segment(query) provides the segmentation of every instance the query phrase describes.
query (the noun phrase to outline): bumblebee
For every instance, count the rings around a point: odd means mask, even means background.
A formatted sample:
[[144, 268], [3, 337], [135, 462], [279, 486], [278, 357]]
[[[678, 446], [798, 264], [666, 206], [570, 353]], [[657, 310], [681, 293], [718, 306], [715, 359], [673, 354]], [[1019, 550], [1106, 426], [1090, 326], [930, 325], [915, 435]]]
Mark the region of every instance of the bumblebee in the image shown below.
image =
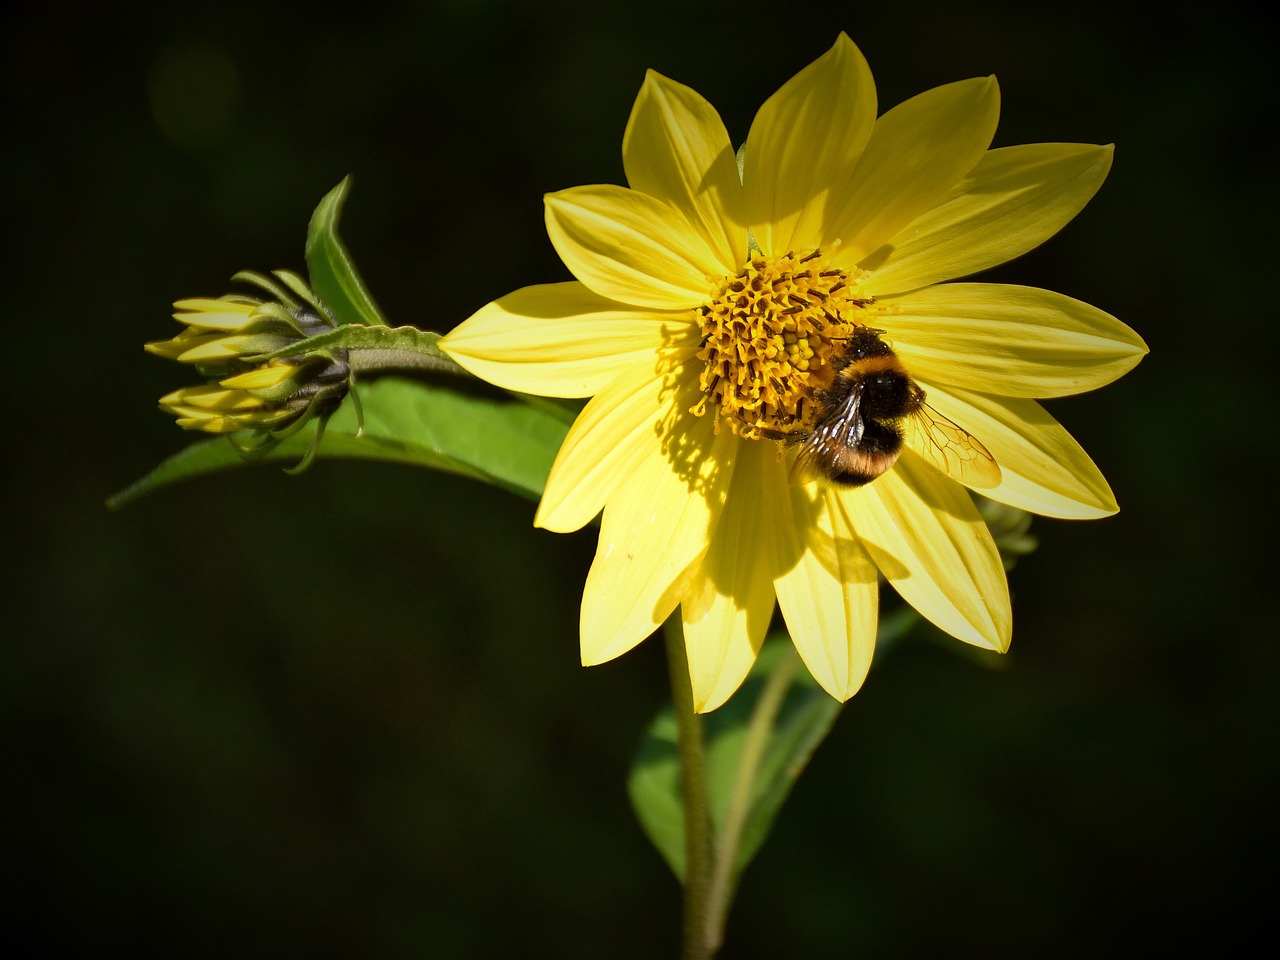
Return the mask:
[[909, 375], [899, 358], [881, 336], [884, 331], [862, 327], [848, 339], [846, 353], [836, 362], [832, 386], [817, 396], [821, 414], [811, 431], [787, 439], [801, 444], [789, 476], [796, 485], [824, 479], [843, 487], [863, 486], [888, 471], [899, 458], [908, 426], [918, 426], [928, 441], [918, 449], [939, 469], [978, 488], [991, 488], [1000, 484], [1001, 472], [994, 458], [982, 444], [961, 427], [929, 407], [925, 392]]

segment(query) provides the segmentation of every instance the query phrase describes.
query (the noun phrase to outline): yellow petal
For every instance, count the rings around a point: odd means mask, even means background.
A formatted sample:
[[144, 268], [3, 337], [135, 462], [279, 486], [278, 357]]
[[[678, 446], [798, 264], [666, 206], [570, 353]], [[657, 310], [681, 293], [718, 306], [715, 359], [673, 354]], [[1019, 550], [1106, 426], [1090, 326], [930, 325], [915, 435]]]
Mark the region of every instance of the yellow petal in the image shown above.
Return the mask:
[[863, 278], [862, 294], [883, 297], [904, 293], [937, 282], [958, 278], [1005, 262], [1039, 245], [1072, 219], [1094, 195], [1110, 169], [1113, 147], [1082, 144], [1032, 144], [991, 150], [939, 205], [919, 216], [883, 245], [859, 263], [873, 274]]
[[981, 438], [1001, 466], [1002, 482], [997, 488], [981, 490], [986, 497], [1042, 515], [1066, 519], [1093, 519], [1115, 514], [1119, 508], [1103, 474], [1071, 435], [1037, 403], [1027, 399], [996, 397], [952, 387], [929, 389], [929, 404], [940, 412], [960, 422]]
[[199, 342], [185, 350], [177, 359], [185, 363], [208, 363], [237, 358], [252, 350], [251, 343], [258, 338], [253, 335], [234, 336], [220, 335], [212, 335], [207, 338], [199, 338]]
[[221, 419], [225, 417], [225, 411], [205, 409], [197, 405], [189, 405], [166, 399], [161, 400], [160, 405], [163, 410], [189, 422], [209, 421], [215, 419]]
[[175, 422], [180, 427], [185, 430], [198, 430], [203, 432], [222, 435], [246, 429], [246, 425], [233, 418], [225, 417], [189, 417], [180, 414]]
[[693, 570], [707, 550], [720, 515], [732, 470], [733, 448], [741, 442], [726, 429], [715, 437], [712, 418], [684, 414], [669, 434], [660, 437], [662, 448], [639, 460], [626, 483], [613, 492], [604, 510], [596, 555], [586, 579], [581, 614], [581, 654], [584, 665], [597, 664], [621, 655], [653, 632], [689, 591]]
[[220, 343], [228, 338], [223, 333], [213, 333], [197, 334], [189, 329], [168, 341], [149, 342], [144, 345], [144, 349], [148, 352], [169, 359], [182, 361], [185, 354], [189, 351], [212, 344]]
[[[173, 305], [176, 309], [185, 313], [217, 312], [229, 309], [238, 311], [252, 309], [251, 306], [217, 298], [198, 297], [194, 298], [186, 298], [174, 301]], [[179, 317], [179, 314], [174, 313], [175, 318]]]
[[187, 350], [196, 345], [220, 339], [226, 335], [221, 332], [211, 332], [199, 327], [187, 327], [170, 340], [151, 342], [144, 345], [147, 351], [171, 359], [176, 359]]
[[190, 342], [175, 338], [169, 340], [148, 342], [144, 344], [144, 351], [166, 359], [175, 360], [190, 346]]
[[240, 329], [249, 324], [258, 305], [216, 299], [194, 298], [176, 301], [173, 306], [179, 311], [173, 314], [174, 318], [186, 324], [214, 330], [231, 331]]
[[574, 187], [545, 197], [545, 212], [548, 235], [558, 254], [574, 276], [598, 295], [621, 303], [656, 309], [688, 309], [708, 301], [712, 279], [725, 273], [714, 253], [680, 213], [662, 201], [638, 191], [611, 185]]
[[206, 427], [202, 424], [217, 424], [224, 420], [233, 420], [241, 428], [264, 419], [270, 414], [262, 409], [233, 409], [234, 403], [222, 408], [208, 408], [200, 404], [162, 403], [160, 408], [188, 423], [200, 425], [194, 428], [214, 430], [215, 426]]
[[966, 489], [926, 465], [915, 452], [905, 449], [893, 469], [866, 486], [838, 493], [867, 549], [884, 576], [910, 605], [941, 629], [962, 641], [1001, 652], [1007, 650], [1011, 634], [1011, 608], [1005, 571], [993, 540]]
[[688, 341], [696, 349], [698, 332], [687, 311], [676, 313], [640, 310], [602, 298], [577, 281], [524, 287], [481, 308], [438, 342], [440, 347], [471, 373], [503, 388], [544, 396], [581, 397], [595, 394], [625, 371], [645, 363], [655, 364], [661, 346]]
[[723, 274], [735, 273], [746, 259], [748, 240], [742, 189], [734, 150], [723, 122], [716, 111], [698, 92], [649, 70], [634, 106], [623, 138], [623, 160], [629, 186], [661, 200], [682, 213], [715, 256]]
[[913, 375], [938, 383], [957, 384], [987, 393], [1021, 397], [1058, 397], [1105, 386], [1133, 368], [1148, 351], [1145, 342], [1129, 327], [1096, 307], [1051, 291], [1016, 285], [973, 283], [950, 283], [928, 287], [896, 299], [883, 323], [897, 352]]
[[745, 149], [743, 177], [749, 221], [758, 244], [767, 256], [819, 246], [831, 204], [842, 198], [857, 160], [872, 131], [877, 107], [873, 76], [862, 54], [843, 32], [830, 50], [787, 82], [760, 108], [750, 128]]
[[284, 382], [297, 373], [299, 367], [286, 363], [276, 363], [258, 367], [232, 377], [226, 378], [220, 381], [221, 386], [243, 390], [262, 390], [277, 386]]
[[603, 508], [612, 491], [630, 478], [641, 459], [660, 457], [661, 447], [657, 429], [663, 414], [674, 415], [672, 402], [666, 395], [666, 386], [650, 361], [632, 366], [592, 399], [579, 414], [562, 443], [552, 467], [534, 521], [534, 525], [558, 532], [571, 532], [590, 522]]
[[762, 644], [772, 616], [775, 600], [772, 572], [761, 518], [771, 503], [765, 499], [763, 470], [779, 470], [766, 443], [740, 443], [728, 497], [708, 552], [695, 573], [689, 593], [682, 601], [683, 624], [695, 712], [707, 712], [723, 704], [745, 679]]
[[982, 157], [996, 130], [999, 112], [999, 89], [993, 76], [957, 82], [934, 88], [901, 103], [878, 119], [852, 177], [849, 191], [838, 209], [833, 212], [824, 230], [824, 246], [839, 238], [841, 242], [830, 263], [835, 267], [850, 268], [891, 238], [909, 222], [941, 200]]
[[783, 526], [788, 519], [805, 539], [805, 549], [796, 562], [774, 580], [780, 608], [797, 651], [814, 679], [832, 696], [841, 701], [849, 699], [861, 686], [872, 662], [877, 628], [879, 587], [876, 568], [862, 546], [836, 491], [817, 485], [787, 486], [784, 471], [779, 467], [769, 499], [780, 505], [782, 515], [775, 530], [782, 552], [791, 550], [790, 535]]
[[226, 389], [210, 386], [184, 388], [166, 395], [160, 399], [161, 405], [175, 410], [181, 407], [188, 411], [186, 415], [194, 417], [200, 415], [195, 411], [213, 411], [201, 415], [208, 416], [222, 415], [230, 411], [242, 411], [263, 408], [263, 401], [241, 390]]

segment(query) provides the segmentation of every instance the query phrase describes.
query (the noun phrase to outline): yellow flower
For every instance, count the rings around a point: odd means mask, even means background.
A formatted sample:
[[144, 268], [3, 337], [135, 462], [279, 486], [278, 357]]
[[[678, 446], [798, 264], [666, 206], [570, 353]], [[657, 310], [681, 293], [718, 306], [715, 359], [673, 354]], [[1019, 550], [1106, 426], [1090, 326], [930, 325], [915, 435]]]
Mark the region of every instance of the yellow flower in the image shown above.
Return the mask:
[[297, 351], [273, 357], [280, 350], [290, 351], [306, 339], [335, 329], [326, 312], [300, 277], [286, 271], [276, 272], [277, 281], [249, 271], [236, 276], [263, 289], [269, 296], [228, 295], [218, 299], [195, 298], [176, 301], [174, 318], [187, 326], [175, 338], [144, 344], [148, 352], [194, 366], [207, 383], [173, 391], [160, 399], [160, 408], [176, 416], [179, 427], [215, 434], [229, 434], [251, 430], [250, 439], [241, 443], [243, 451], [262, 452], [303, 425], [313, 415], [324, 419], [333, 412], [349, 390], [351, 371], [344, 351]]
[[[995, 78], [970, 79], [926, 91], [879, 116], [871, 72], [857, 47], [842, 33], [831, 50], [784, 85], [758, 112], [739, 155], [712, 105], [690, 89], [650, 71], [634, 105], [622, 146], [629, 186], [574, 187], [545, 197], [550, 241], [577, 281], [524, 288], [485, 306], [439, 343], [464, 368], [506, 389], [551, 396], [591, 397], [558, 452], [534, 523], [562, 533], [582, 527], [603, 511], [596, 557], [586, 580], [581, 613], [581, 655], [587, 665], [615, 658], [649, 635], [680, 605], [697, 710], [716, 708], [740, 685], [763, 640], [777, 601], [795, 645], [817, 682], [842, 701], [857, 692], [871, 664], [877, 624], [879, 574], [925, 617], [961, 641], [1004, 652], [1012, 634], [1009, 593], [1000, 557], [966, 485], [999, 502], [1057, 518], [1100, 518], [1118, 509], [1106, 481], [1075, 440], [1034, 401], [1101, 387], [1134, 367], [1147, 348], [1133, 330], [1094, 307], [1041, 288], [951, 281], [1009, 260], [1050, 238], [1086, 204], [1109, 172], [1111, 146], [1040, 144], [989, 149], [999, 113]], [[905, 409], [848, 417], [843, 428], [832, 427], [854, 372], [898, 365], [923, 392], [934, 431]], [[825, 429], [848, 445], [879, 430], [888, 448], [903, 436], [901, 456], [882, 450], [870, 483], [814, 482], [814, 436]]]

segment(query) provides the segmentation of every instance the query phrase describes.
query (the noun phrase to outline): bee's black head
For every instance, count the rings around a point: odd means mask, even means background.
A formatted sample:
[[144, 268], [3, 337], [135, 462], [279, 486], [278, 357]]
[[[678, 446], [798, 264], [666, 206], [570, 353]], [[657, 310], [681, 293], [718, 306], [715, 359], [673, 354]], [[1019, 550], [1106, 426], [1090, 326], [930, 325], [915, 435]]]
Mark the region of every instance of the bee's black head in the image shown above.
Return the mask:
[[837, 370], [852, 363], [870, 358], [892, 356], [892, 350], [881, 338], [882, 331], [867, 327], [859, 327], [855, 333], [847, 340], [845, 351], [836, 363]]

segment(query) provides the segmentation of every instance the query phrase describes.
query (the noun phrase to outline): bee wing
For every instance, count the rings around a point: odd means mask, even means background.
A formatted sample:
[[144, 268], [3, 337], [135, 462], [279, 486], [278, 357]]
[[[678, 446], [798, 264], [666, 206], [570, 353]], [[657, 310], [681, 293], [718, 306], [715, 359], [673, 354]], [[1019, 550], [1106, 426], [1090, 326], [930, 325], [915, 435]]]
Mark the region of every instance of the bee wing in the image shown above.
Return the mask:
[[1000, 468], [993, 456], [983, 444], [961, 427], [935, 410], [926, 403], [922, 403], [919, 409], [908, 420], [908, 444], [916, 452], [921, 454], [940, 470], [966, 485], [981, 489], [989, 489], [1000, 485], [1002, 476]]
[[839, 471], [841, 451], [861, 440], [864, 430], [864, 424], [861, 412], [862, 383], [852, 386], [843, 403], [820, 421], [801, 444], [789, 476], [790, 483], [804, 484], [825, 478]]

